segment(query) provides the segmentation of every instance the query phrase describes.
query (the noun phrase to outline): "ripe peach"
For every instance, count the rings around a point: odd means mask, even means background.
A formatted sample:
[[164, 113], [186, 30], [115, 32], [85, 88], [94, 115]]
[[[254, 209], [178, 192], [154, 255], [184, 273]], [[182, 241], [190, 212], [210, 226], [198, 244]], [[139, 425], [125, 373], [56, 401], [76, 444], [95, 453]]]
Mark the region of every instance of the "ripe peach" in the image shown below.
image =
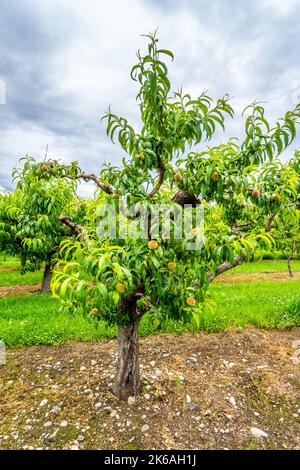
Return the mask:
[[211, 180], [214, 182], [218, 181], [220, 178], [220, 174], [217, 172], [213, 172], [211, 176]]
[[154, 250], [158, 248], [158, 242], [155, 240], [150, 240], [148, 244], [148, 248], [151, 250]]
[[173, 271], [176, 267], [176, 263], [171, 261], [169, 263], [168, 261], [167, 268], [169, 271]]
[[191, 296], [187, 298], [186, 301], [189, 306], [194, 306], [196, 304], [196, 300], [195, 297]]
[[181, 182], [183, 179], [183, 177], [181, 173], [177, 172], [175, 175], [175, 179], [177, 182]]
[[121, 294], [124, 293], [125, 289], [125, 285], [122, 283], [117, 283], [115, 287], [115, 290], [119, 293]]

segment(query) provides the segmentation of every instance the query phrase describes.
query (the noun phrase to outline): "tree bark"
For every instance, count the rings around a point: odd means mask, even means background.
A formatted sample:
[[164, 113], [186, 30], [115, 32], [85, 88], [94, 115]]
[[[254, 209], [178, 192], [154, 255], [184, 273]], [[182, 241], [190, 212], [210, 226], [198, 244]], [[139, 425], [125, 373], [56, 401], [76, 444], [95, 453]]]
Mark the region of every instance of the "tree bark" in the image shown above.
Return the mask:
[[[245, 255], [242, 253], [235, 256], [232, 263], [226, 262], [225, 262], [220, 265], [216, 267], [215, 276], [216, 277], [231, 269], [241, 264], [245, 261]], [[213, 274], [209, 271], [207, 274], [210, 282], [212, 282], [214, 278]]]
[[127, 400], [131, 396], [139, 395], [140, 389], [140, 378], [139, 355], [139, 349], [138, 328], [142, 314], [136, 309], [136, 299], [130, 301], [126, 301], [127, 312], [125, 313], [129, 315], [129, 320], [127, 323], [119, 325], [118, 332], [118, 344], [117, 349], [118, 353], [116, 375], [113, 391], [114, 395], [121, 400]]
[[288, 257], [287, 261], [288, 263], [288, 269], [290, 277], [293, 277], [293, 273], [291, 267], [291, 257]]
[[49, 263], [48, 262], [45, 266], [42, 283], [42, 286], [41, 291], [47, 293], [45, 292], [50, 292], [50, 285], [53, 273], [52, 272], [52, 265]]
[[272, 230], [273, 222], [276, 215], [276, 213], [271, 213], [268, 218], [267, 222], [266, 231], [268, 233]]

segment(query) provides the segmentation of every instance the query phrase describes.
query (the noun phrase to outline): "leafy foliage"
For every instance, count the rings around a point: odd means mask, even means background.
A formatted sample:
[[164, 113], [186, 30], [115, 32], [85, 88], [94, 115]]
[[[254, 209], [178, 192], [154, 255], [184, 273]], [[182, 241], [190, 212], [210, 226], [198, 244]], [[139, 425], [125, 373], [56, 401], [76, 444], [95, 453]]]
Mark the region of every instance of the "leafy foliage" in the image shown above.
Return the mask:
[[[165, 60], [174, 59], [172, 52], [160, 48], [156, 34], [146, 36], [149, 42], [147, 51], [144, 55], [138, 50], [138, 61], [131, 71], [131, 76], [139, 88], [137, 96], [141, 118], [141, 130], [135, 130], [124, 117], [120, 117], [109, 109], [102, 119], [106, 121], [106, 132], [114, 144], [116, 140], [127, 155], [121, 168], [108, 165], [102, 166], [99, 179], [112, 190], [99, 192], [90, 206], [90, 216], [85, 226], [85, 236], [63, 242], [53, 284], [54, 293], [64, 299], [64, 308], [86, 312], [90, 317], [120, 324], [130, 321], [127, 301], [135, 301], [140, 312], [148, 311], [155, 324], [159, 325], [163, 317], [199, 322], [202, 305], [205, 300], [208, 285], [219, 265], [237, 263], [250, 257], [257, 246], [271, 248], [272, 238], [251, 219], [244, 232], [237, 228], [252, 213], [263, 219], [282, 204], [273, 199], [277, 192], [284, 196], [284, 205], [296, 194], [299, 175], [292, 167], [280, 166], [276, 156], [293, 141], [299, 114], [299, 105], [273, 126], [266, 121], [262, 104], [255, 103], [246, 109], [245, 138], [241, 145], [233, 139], [224, 144], [201, 151], [195, 150], [198, 143], [211, 139], [217, 128], [224, 129], [226, 116], [233, 117], [233, 111], [227, 95], [214, 102], [205, 91], [195, 99], [181, 89], [172, 94]], [[197, 239], [197, 226], [185, 240], [167, 239], [161, 234], [153, 236], [154, 223], [147, 229], [154, 243], [150, 246], [146, 238], [119, 238], [118, 233], [103, 239], [98, 239], [96, 227], [101, 219], [99, 215], [104, 204], [111, 204], [111, 214], [115, 213], [120, 195], [126, 196], [128, 204], [137, 204], [135, 214], [127, 218], [121, 213], [118, 217], [118, 228], [134, 219], [141, 207], [149, 209], [153, 202], [170, 204], [174, 197], [181, 194], [206, 207], [205, 234], [202, 247], [193, 251], [186, 250], [186, 243]], [[263, 193], [262, 197], [252, 195], [256, 187]], [[174, 230], [174, 221], [171, 216], [169, 229]], [[193, 150], [186, 155], [186, 150], [192, 146]]]
[[32, 157], [26, 157], [20, 160], [24, 163], [22, 168], [14, 170], [14, 178], [17, 182], [17, 187], [15, 193], [5, 193], [0, 199], [0, 244], [1, 250], [20, 257], [23, 262], [23, 270], [30, 270], [39, 268], [42, 263], [50, 263], [53, 257], [59, 249], [60, 243], [69, 235], [67, 229], [59, 222], [59, 215], [66, 210], [73, 214], [80, 213], [80, 202], [75, 196], [76, 184], [73, 179], [62, 179], [58, 162], [52, 161], [46, 161], [38, 164]]

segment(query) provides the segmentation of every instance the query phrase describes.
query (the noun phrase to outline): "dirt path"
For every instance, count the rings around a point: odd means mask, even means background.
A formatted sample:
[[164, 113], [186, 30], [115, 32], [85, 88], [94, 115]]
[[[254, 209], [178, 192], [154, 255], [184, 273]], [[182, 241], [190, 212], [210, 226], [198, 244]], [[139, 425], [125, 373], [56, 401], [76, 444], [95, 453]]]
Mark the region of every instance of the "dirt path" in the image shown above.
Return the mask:
[[4, 286], [0, 287], [0, 297], [9, 296], [14, 296], [21, 295], [27, 293], [31, 293], [39, 291], [41, 288], [41, 284], [32, 284], [30, 285], [22, 285]]
[[[120, 402], [110, 393], [114, 369], [116, 344], [114, 340], [97, 343], [71, 343], [55, 347], [42, 346], [8, 351], [7, 365], [0, 367], [0, 379], [2, 386], [0, 397], [0, 448], [87, 449], [99, 448], [116, 449], [300, 449], [299, 424], [300, 420], [299, 391], [300, 366], [292, 363], [293, 341], [300, 339], [300, 327], [289, 331], [266, 331], [250, 329], [242, 332], [174, 336], [163, 334], [141, 339], [142, 393], [133, 406]], [[250, 428], [258, 428], [266, 433], [267, 437], [254, 438]]]
[[[291, 280], [300, 279], [300, 272], [295, 272], [292, 278], [285, 272], [277, 272], [273, 273], [264, 273], [242, 274], [231, 274], [221, 275], [217, 277], [213, 282], [218, 283], [228, 284], [241, 282], [262, 281], [260, 280], [270, 281]], [[30, 285], [22, 285], [4, 286], [0, 287], [0, 297], [8, 296], [21, 295], [27, 293], [37, 292], [41, 288], [41, 284], [32, 284]]]
[[261, 273], [241, 274], [225, 274], [219, 276], [213, 281], [219, 283], [232, 283], [239, 282], [260, 281], [262, 280], [267, 281], [293, 280], [300, 279], [300, 272], [293, 273], [293, 277], [290, 277], [288, 273], [284, 272], [265, 273]]

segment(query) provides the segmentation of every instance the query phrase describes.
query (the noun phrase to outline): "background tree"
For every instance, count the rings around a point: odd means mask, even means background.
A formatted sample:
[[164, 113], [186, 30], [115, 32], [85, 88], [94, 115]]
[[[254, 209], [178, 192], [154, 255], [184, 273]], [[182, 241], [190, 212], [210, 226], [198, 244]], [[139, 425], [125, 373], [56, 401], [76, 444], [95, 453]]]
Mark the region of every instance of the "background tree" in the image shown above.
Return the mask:
[[[38, 164], [32, 157], [22, 158], [23, 168], [14, 170], [14, 178], [17, 182], [17, 187], [15, 193], [5, 193], [0, 200], [0, 244], [1, 250], [20, 258], [22, 263], [22, 271], [39, 269], [44, 265], [44, 272], [42, 284], [42, 291], [49, 291], [54, 259], [62, 240], [66, 239], [71, 233], [59, 220], [60, 215], [64, 210], [80, 219], [80, 202], [75, 193], [77, 182], [73, 179], [61, 179], [62, 168], [57, 161], [48, 160]], [[68, 167], [69, 174], [76, 174], [76, 164], [73, 164], [72, 168]], [[56, 171], [59, 167], [61, 172]]]
[[[107, 123], [107, 134], [113, 142], [115, 138], [130, 158], [124, 159], [122, 167], [104, 166], [95, 182], [102, 193], [99, 200], [95, 199], [95, 212], [98, 204], [98, 222], [117, 212], [117, 225], [132, 224], [144, 208], [151, 209], [157, 203], [175, 204], [178, 209], [188, 204], [196, 209], [199, 204], [217, 203], [230, 212], [244, 195], [247, 188], [250, 173], [263, 162], [278, 154], [294, 139], [300, 105], [273, 128], [265, 121], [262, 107], [256, 103], [250, 110], [250, 114], [246, 119], [246, 138], [240, 147], [232, 141], [221, 147], [186, 154], [188, 148], [212, 137], [217, 127], [224, 128], [225, 117], [234, 115], [226, 95], [215, 102], [204, 92], [196, 100], [179, 90], [171, 97], [167, 66], [163, 60], [166, 55], [173, 60], [173, 54], [168, 50], [160, 49], [155, 35], [148, 35], [148, 49], [145, 55], [138, 52], [138, 62], [132, 69], [131, 76], [139, 85], [138, 99], [142, 124], [139, 133], [125, 119], [109, 111], [103, 118]], [[78, 236], [76, 241], [63, 241], [53, 284], [54, 293], [64, 299], [66, 309], [82, 311], [96, 320], [100, 318], [118, 325], [118, 360], [114, 390], [115, 396], [126, 400], [129, 396], [139, 393], [140, 385], [138, 350], [138, 328], [141, 317], [146, 311], [156, 324], [163, 317], [171, 317], [177, 320], [198, 322], [208, 285], [218, 267], [226, 262], [232, 264], [236, 256], [248, 257], [260, 235], [250, 235], [251, 241], [239, 231], [235, 232], [228, 218], [215, 228], [216, 224], [208, 220], [202, 247], [192, 251], [187, 250], [187, 243], [199, 239], [199, 227], [195, 225], [185, 238], [179, 240], [156, 233], [157, 223], [150, 220], [147, 237], [122, 239], [117, 233], [106, 237], [97, 237], [97, 216], [95, 215], [84, 229], [74, 224]], [[120, 195], [126, 196], [129, 205], [136, 204], [134, 213], [128, 216], [116, 211]], [[174, 219], [170, 219], [171, 231], [176, 229]], [[103, 203], [111, 204], [111, 209], [104, 208]], [[69, 224], [66, 216], [61, 222]], [[268, 239], [264, 234], [261, 238]]]

